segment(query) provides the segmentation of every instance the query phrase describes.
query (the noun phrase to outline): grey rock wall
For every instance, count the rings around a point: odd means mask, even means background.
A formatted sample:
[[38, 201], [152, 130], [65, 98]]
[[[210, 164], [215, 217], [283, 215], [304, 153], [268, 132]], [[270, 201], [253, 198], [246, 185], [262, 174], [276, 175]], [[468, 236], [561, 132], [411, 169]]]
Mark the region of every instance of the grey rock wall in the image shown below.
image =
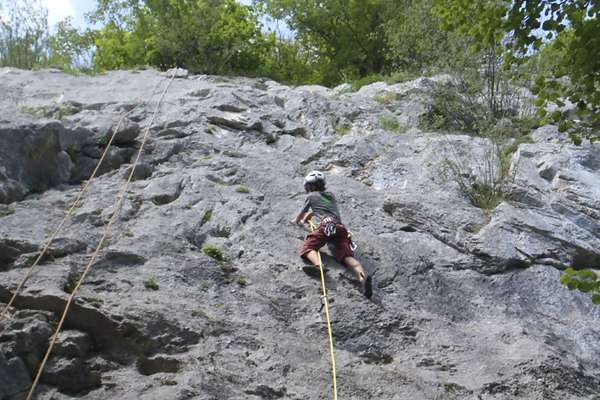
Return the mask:
[[[109, 133], [126, 116], [99, 176], [17, 301], [9, 319], [0, 322], [0, 400], [18, 399], [27, 389], [55, 320], [114, 209], [114, 201], [129, 172], [142, 132], [150, 128], [150, 138], [111, 237], [82, 287], [42, 381], [38, 398], [69, 399], [331, 399], [331, 381], [326, 331], [320, 308], [320, 283], [302, 274], [297, 252], [306, 231], [287, 222], [303, 203], [302, 176], [312, 169], [322, 169], [359, 246], [357, 257], [375, 277], [374, 300], [365, 300], [351, 274], [326, 254], [340, 399], [592, 399], [600, 390], [600, 313], [585, 294], [570, 292], [558, 282], [562, 268], [600, 266], [600, 148], [596, 145], [573, 146], [550, 125], [532, 132], [533, 143], [520, 145], [512, 157], [506, 199], [489, 212], [473, 206], [448, 169], [448, 160], [460, 165], [464, 180], [477, 185], [484, 177], [493, 147], [488, 140], [461, 135], [424, 132], [418, 128], [418, 117], [430, 107], [432, 88], [447, 77], [423, 78], [396, 85], [372, 84], [355, 93], [310, 86], [291, 88], [269, 80], [177, 74], [153, 126], [147, 126], [167, 78], [154, 71], [120, 71], [92, 77], [73, 76], [53, 71], [28, 72], [3, 68], [0, 73], [0, 167], [0, 267], [0, 301], [6, 301], [98, 161]], [[214, 260], [201, 250], [207, 244], [222, 250], [225, 261]], [[397, 119], [403, 133], [384, 130], [381, 117]]]

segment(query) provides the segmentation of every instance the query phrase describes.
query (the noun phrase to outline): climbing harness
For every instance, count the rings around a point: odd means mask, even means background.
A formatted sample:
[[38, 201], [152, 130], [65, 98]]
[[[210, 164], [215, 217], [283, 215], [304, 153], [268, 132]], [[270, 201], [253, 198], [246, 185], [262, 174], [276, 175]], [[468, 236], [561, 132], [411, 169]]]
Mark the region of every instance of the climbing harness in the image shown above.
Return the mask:
[[336, 225], [337, 221], [333, 218], [331, 217], [325, 217], [321, 222], [322, 227], [323, 225], [323, 230], [326, 237], [331, 237], [335, 235], [337, 231], [336, 229]]
[[[14, 291], [9, 301], [0, 312], [0, 321], [2, 321], [23, 287], [31, 276], [36, 267], [43, 258], [53, 242], [73, 213], [75, 209], [79, 206], [92, 182], [96, 176], [114, 140], [126, 117], [134, 112], [140, 106], [138, 105], [122, 115], [113, 131], [95, 168], [83, 187], [82, 187], [72, 205], [69, 207], [62, 220], [50, 236], [42, 249]], [[162, 81], [159, 81], [153, 89], [152, 93], [154, 93], [158, 86]]]
[[145, 131], [137, 154], [128, 177], [115, 203], [113, 213], [105, 228], [104, 232], [97, 245], [90, 259], [79, 278], [73, 290], [69, 296], [62, 314], [57, 326], [55, 332], [51, 338], [48, 349], [39, 367], [36, 375], [26, 399], [31, 400], [45, 366], [54, 346], [65, 320], [71, 305], [83, 281], [91, 269], [100, 251], [103, 247], [105, 241], [111, 232], [112, 225], [115, 223], [122, 206], [126, 194], [138, 164], [145, 145], [149, 136], [150, 129], [153, 125], [163, 100], [176, 74], [173, 73], [159, 99], [151, 119]]
[[[325, 283], [325, 279], [324, 268], [321, 256], [320, 251], [317, 250], [318, 259], [321, 279], [322, 293], [322, 303], [324, 307], [328, 331], [329, 343], [329, 347], [331, 358], [332, 371], [333, 393], [333, 400], [337, 400], [336, 366], [335, 359], [333, 343], [333, 338], [332, 327], [329, 312], [329, 307], [328, 294]], [[309, 220], [309, 225], [311, 232], [314, 232], [317, 228], [313, 222]]]

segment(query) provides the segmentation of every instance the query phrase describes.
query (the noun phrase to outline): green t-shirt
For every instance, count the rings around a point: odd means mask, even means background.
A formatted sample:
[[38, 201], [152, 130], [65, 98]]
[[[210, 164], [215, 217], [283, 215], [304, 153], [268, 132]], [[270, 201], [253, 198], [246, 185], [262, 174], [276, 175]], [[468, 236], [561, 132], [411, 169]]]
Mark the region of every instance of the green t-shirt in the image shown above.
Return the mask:
[[308, 194], [305, 200], [302, 212], [308, 212], [310, 210], [321, 220], [326, 217], [333, 217], [341, 224], [341, 219], [336, 200], [334, 196], [331, 192], [324, 191], [324, 192], [315, 191]]

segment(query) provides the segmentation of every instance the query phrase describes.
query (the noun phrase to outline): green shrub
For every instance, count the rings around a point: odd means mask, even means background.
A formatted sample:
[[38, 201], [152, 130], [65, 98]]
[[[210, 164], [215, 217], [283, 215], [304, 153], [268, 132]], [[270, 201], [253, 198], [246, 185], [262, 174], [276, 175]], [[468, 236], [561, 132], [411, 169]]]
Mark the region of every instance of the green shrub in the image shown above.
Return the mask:
[[250, 189], [248, 187], [239, 185], [241, 186], [237, 186], [235, 189], [236, 192], [239, 193], [245, 194], [250, 193]]
[[218, 261], [225, 261], [225, 258], [222, 250], [220, 247], [208, 244], [204, 244], [202, 247], [202, 251], [208, 256]]
[[379, 117], [379, 126], [386, 131], [398, 133], [402, 133], [406, 131], [406, 127], [400, 124], [396, 116], [389, 114], [384, 114]]
[[412, 72], [402, 71], [395, 71], [385, 77], [385, 82], [389, 84], [393, 84], [400, 83], [408, 81], [415, 79], [421, 75], [413, 73]]
[[69, 294], [73, 293], [78, 281], [78, 276], [70, 272], [66, 280], [63, 284], [63, 290], [64, 292]]
[[68, 116], [73, 115], [79, 112], [80, 110], [74, 105], [70, 103], [65, 103], [65, 104], [58, 108], [53, 112], [52, 117], [56, 119], [61, 120]]
[[336, 126], [335, 130], [338, 135], [344, 136], [350, 133], [352, 127], [350, 124], [346, 123], [343, 123]]
[[386, 105], [398, 100], [398, 94], [394, 92], [388, 91], [380, 91], [375, 95], [373, 96], [373, 100], [379, 104], [384, 105]]
[[[472, 205], [487, 211], [493, 210], [502, 202], [506, 200], [510, 197], [509, 189], [510, 185], [510, 181], [514, 179], [514, 173], [510, 177], [508, 173], [510, 165], [510, 156], [503, 153], [503, 147], [499, 145], [497, 141], [493, 141], [491, 148], [483, 154], [482, 158], [478, 164], [479, 166], [475, 179], [471, 178], [471, 172], [460, 160], [457, 155], [451, 159], [445, 158], [445, 164], [450, 174], [451, 179], [456, 181], [461, 192], [468, 197]], [[459, 149], [454, 149], [454, 154], [460, 154]]]
[[212, 209], [207, 209], [209, 210], [206, 210], [201, 220], [201, 225], [203, 225], [210, 221], [212, 217], [213, 211]]
[[15, 209], [12, 207], [1, 205], [0, 206], [0, 218], [5, 217], [11, 215], [15, 213]]
[[237, 283], [241, 286], [247, 286], [249, 283], [248, 279], [244, 277], [240, 277], [237, 279]]
[[600, 304], [600, 281], [596, 273], [588, 269], [575, 270], [574, 268], [567, 268], [564, 272], [559, 281], [570, 290], [578, 290], [584, 293], [592, 293], [592, 302], [595, 304]]
[[420, 117], [420, 128], [424, 130], [445, 131], [458, 131], [478, 135], [483, 130], [491, 125], [490, 116], [483, 105], [478, 102], [477, 94], [473, 89], [465, 90], [457, 85], [453, 84], [437, 85], [433, 92], [433, 103], [430, 110]]
[[509, 170], [511, 162], [512, 155], [516, 152], [520, 144], [529, 143], [533, 143], [533, 138], [529, 135], [524, 135], [513, 140], [505, 146], [501, 147], [500, 152], [500, 169], [502, 177], [507, 177]]
[[157, 282], [156, 278], [152, 277], [143, 282], [145, 288], [153, 290], [158, 290], [159, 288], [158, 282]]

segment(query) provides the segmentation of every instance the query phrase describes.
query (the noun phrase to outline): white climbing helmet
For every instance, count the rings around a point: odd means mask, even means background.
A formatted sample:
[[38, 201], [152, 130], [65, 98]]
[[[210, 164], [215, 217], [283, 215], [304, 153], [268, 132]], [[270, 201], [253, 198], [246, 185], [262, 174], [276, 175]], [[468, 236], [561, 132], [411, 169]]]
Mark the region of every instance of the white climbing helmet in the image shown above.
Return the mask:
[[314, 170], [308, 173], [305, 178], [305, 184], [308, 183], [315, 183], [319, 181], [325, 182], [325, 176], [323, 172]]

